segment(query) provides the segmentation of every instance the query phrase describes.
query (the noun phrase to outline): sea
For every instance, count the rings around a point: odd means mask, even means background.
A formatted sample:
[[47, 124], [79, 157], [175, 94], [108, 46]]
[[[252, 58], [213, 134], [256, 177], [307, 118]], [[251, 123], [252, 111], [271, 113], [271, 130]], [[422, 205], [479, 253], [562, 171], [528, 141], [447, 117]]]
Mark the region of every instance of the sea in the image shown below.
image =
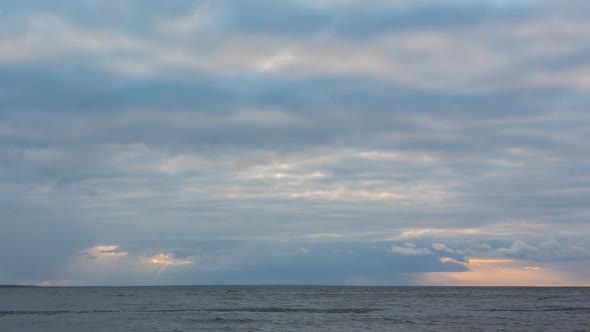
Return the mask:
[[365, 287], [241, 286], [176, 286], [172, 287], [64, 287], [0, 288], [0, 331], [143, 331], [409, 331], [590, 331], [590, 288], [482, 287]]

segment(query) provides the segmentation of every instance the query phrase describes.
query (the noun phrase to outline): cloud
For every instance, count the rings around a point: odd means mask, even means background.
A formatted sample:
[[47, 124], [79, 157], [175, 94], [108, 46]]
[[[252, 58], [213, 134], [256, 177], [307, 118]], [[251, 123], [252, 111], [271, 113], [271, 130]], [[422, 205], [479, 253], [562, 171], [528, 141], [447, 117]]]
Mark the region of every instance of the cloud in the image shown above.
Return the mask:
[[176, 258], [173, 254], [167, 253], [161, 253], [152, 256], [145, 259], [144, 262], [148, 264], [178, 266], [182, 266], [189, 265], [193, 264], [193, 260], [186, 258]]
[[432, 246], [433, 249], [437, 251], [441, 251], [453, 254], [457, 254], [461, 252], [460, 251], [453, 249], [449, 248], [445, 245], [441, 243], [433, 243]]
[[306, 255], [310, 253], [310, 250], [309, 250], [305, 248], [299, 248], [294, 251], [298, 254], [301, 254]]
[[[381, 80], [392, 80], [412, 87], [452, 91], [504, 90], [510, 87], [497, 82], [511, 82], [510, 89], [530, 86], [587, 88], [582, 74], [568, 68], [548, 70], [542, 65], [532, 66], [540, 56], [549, 59], [557, 55], [546, 50], [562, 49], [564, 53], [584, 50], [579, 38], [572, 38], [571, 31], [585, 30], [589, 26], [580, 18], [551, 17], [549, 24], [536, 7], [528, 5], [502, 7], [484, 3], [478, 5], [465, 3], [423, 4], [404, 9], [376, 3], [373, 10], [333, 8], [318, 10], [292, 2], [285, 4], [290, 10], [278, 9], [273, 2], [257, 1], [247, 6], [222, 2], [198, 5], [187, 17], [165, 16], [159, 24], [163, 36], [147, 32], [139, 34], [128, 26], [120, 29], [81, 22], [74, 17], [50, 11], [30, 13], [20, 31], [25, 37], [7, 39], [0, 46], [4, 50], [2, 60], [7, 63], [35, 61], [60, 57], [91, 58], [101, 69], [132, 77], [158, 75], [175, 70], [190, 71], [230, 77], [268, 71], [291, 78], [324, 75], [377, 77]], [[549, 48], [541, 48], [532, 54], [529, 49], [548, 43], [556, 45]], [[511, 81], [507, 76], [518, 68], [520, 75]], [[259, 12], [276, 12], [273, 18], [261, 17]], [[141, 13], [140, 4], [129, 7]], [[302, 32], [315, 37], [303, 39]], [[94, 10], [105, 10], [99, 4]], [[499, 44], [509, 49], [509, 55]], [[338, 16], [334, 10], [343, 11]], [[143, 11], [150, 11], [149, 5]]]
[[430, 255], [431, 251], [429, 249], [425, 248], [416, 248], [416, 245], [412, 243], [406, 243], [402, 246], [392, 246], [391, 251], [392, 252], [398, 254], [410, 256], [415, 256]]
[[495, 250], [495, 254], [505, 257], [509, 257], [520, 258], [539, 261], [557, 261], [580, 260], [590, 259], [590, 251], [586, 248], [584, 243], [580, 242], [579, 244], [569, 243], [563, 241], [559, 241], [555, 239], [549, 239], [541, 242], [534, 246], [522, 241], [516, 241], [508, 248], [499, 248]]
[[[91, 0], [59, 0], [50, 3], [15, 2], [3, 5], [0, 23], [0, 206], [2, 213], [0, 243], [0, 261], [0, 283], [71, 280], [76, 284], [282, 283], [415, 284], [418, 273], [447, 272], [464, 276], [478, 268], [472, 258], [520, 262], [494, 267], [532, 278], [546, 270], [561, 274], [558, 264], [566, 264], [567, 276], [578, 281], [587, 272], [579, 265], [590, 257], [588, 210], [590, 176], [588, 128], [587, 36], [589, 5], [584, 2], [526, 1], [506, 2], [369, 0], [325, 1], [292, 0], [279, 4], [273, 1], [129, 1], [110, 5]], [[304, 247], [310, 254], [295, 254]]]
[[90, 259], [107, 259], [114, 258], [123, 257], [128, 255], [128, 252], [120, 251], [120, 247], [115, 245], [111, 245], [109, 246], [96, 246], [88, 248], [81, 252], [81, 256], [82, 255]]
[[540, 271], [542, 268], [538, 266], [527, 266], [523, 267], [523, 269], [528, 270], [536, 271]]
[[514, 257], [514, 256], [518, 257], [534, 255], [538, 254], [539, 250], [536, 248], [527, 244], [527, 243], [520, 241], [515, 241], [510, 248], [503, 248], [497, 249], [497, 252], [506, 256], [510, 257]]

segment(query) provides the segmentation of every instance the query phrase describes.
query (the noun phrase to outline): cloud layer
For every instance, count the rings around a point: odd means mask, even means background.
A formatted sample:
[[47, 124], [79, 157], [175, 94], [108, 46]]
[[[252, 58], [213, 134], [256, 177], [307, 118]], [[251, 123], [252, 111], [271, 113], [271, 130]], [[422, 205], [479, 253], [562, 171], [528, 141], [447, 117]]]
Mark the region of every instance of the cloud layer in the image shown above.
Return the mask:
[[118, 4], [86, 0], [0, 2], [0, 251], [0, 283], [145, 284], [242, 283], [428, 284], [487, 283], [477, 274], [485, 264], [500, 264], [486, 273], [516, 271], [502, 283], [583, 284], [589, 280], [590, 239], [590, 168], [589, 59], [590, 6], [584, 1], [437, 1], [346, 0], [234, 1], [128, 1]]

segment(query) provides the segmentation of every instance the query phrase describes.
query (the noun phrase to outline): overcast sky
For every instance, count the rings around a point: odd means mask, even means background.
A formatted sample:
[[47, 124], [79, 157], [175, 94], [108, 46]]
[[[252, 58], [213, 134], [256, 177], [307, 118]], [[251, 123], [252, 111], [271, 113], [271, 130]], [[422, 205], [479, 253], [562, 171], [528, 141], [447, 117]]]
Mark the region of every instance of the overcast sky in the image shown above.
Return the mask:
[[583, 0], [447, 0], [247, 0], [243, 1], [133, 0], [0, 0], [0, 284], [81, 285], [225, 284], [458, 285], [589, 285], [590, 275], [590, 2]]

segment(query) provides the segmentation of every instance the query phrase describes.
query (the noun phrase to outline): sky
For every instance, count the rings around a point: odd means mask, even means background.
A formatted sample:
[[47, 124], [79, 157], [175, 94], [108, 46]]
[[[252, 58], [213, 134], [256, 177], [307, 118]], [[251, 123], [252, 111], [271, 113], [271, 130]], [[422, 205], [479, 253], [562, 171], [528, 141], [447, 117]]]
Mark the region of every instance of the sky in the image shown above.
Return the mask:
[[0, 0], [0, 284], [74, 285], [309, 284], [364, 285], [590, 285], [590, 2], [583, 0], [420, 0], [412, 1], [390, 0], [166, 0]]

